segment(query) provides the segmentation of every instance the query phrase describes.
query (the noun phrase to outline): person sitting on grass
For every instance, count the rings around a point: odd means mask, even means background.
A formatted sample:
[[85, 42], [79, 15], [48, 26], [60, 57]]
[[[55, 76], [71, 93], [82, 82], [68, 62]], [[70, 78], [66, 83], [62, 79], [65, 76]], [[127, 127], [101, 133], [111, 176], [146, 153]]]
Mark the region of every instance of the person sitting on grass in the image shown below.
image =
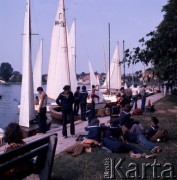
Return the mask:
[[105, 137], [103, 139], [103, 145], [114, 153], [129, 153], [130, 157], [133, 158], [154, 158], [155, 156], [154, 154], [150, 155], [148, 155], [138, 148], [135, 147], [122, 141], [123, 140], [116, 138], [118, 137], [113, 137], [110, 130], [105, 133]]
[[77, 139], [75, 140], [77, 141], [85, 139], [89, 139], [94, 140], [98, 142], [101, 142], [102, 140], [102, 132], [103, 132], [108, 129], [107, 128], [107, 127], [103, 125], [105, 124], [100, 124], [100, 122], [97, 118], [93, 118], [87, 127], [85, 127], [85, 130], [89, 132], [88, 133], [87, 135], [79, 135]]
[[159, 128], [158, 124], [159, 122], [157, 118], [155, 117], [151, 117], [151, 124], [148, 130], [146, 131], [145, 135], [148, 140], [150, 140], [152, 136], [154, 136], [156, 132], [157, 132]]
[[121, 124], [125, 124], [125, 123], [130, 125], [131, 127], [132, 123], [131, 120], [131, 116], [130, 112], [131, 110], [131, 106], [128, 104], [126, 104], [125, 107], [124, 107], [122, 112], [121, 112], [119, 117], [115, 118], [110, 120], [110, 123], [116, 123], [121, 126], [123, 125]]
[[161, 147], [157, 146], [152, 142], [146, 139], [146, 138], [141, 132], [140, 134], [133, 132], [131, 133], [126, 126], [127, 125], [124, 125], [120, 128], [122, 128], [122, 131], [124, 140], [129, 142], [138, 144], [142, 146], [146, 149], [150, 151], [152, 153], [156, 153], [156, 152], [158, 153], [162, 151]]
[[101, 137], [101, 133], [107, 129], [107, 127], [102, 124], [100, 124], [100, 122], [97, 118], [93, 118], [89, 125], [90, 126], [85, 127], [85, 130], [88, 131], [88, 135], [85, 137], [88, 139], [97, 140], [95, 141], [101, 142], [102, 138]]

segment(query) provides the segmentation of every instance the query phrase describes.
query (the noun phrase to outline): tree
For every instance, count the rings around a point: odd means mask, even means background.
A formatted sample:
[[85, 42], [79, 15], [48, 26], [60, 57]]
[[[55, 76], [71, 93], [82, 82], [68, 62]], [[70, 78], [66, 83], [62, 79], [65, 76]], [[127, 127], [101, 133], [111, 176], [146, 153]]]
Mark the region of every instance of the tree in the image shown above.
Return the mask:
[[128, 64], [133, 63], [142, 62], [146, 64], [150, 62], [154, 65], [154, 70], [156, 75], [164, 79], [165, 80], [167, 80], [172, 77], [175, 79], [176, 78], [177, 56], [177, 40], [176, 42], [177, 36], [177, 1], [175, 0], [169, 0], [167, 5], [165, 5], [161, 10], [165, 13], [163, 21], [157, 26], [157, 30], [146, 34], [146, 41], [144, 37], [143, 38], [139, 40], [140, 44], [140, 47], [133, 48], [131, 52], [128, 48], [125, 52], [126, 56], [128, 60]]
[[3, 80], [7, 82], [8, 82], [13, 72], [13, 68], [12, 68], [11, 64], [7, 63], [8, 62], [3, 62], [2, 64], [1, 62], [0, 70], [0, 74]]
[[22, 80], [22, 74], [20, 72], [16, 71], [14, 71], [11, 76], [9, 81], [14, 82], [21, 82]]

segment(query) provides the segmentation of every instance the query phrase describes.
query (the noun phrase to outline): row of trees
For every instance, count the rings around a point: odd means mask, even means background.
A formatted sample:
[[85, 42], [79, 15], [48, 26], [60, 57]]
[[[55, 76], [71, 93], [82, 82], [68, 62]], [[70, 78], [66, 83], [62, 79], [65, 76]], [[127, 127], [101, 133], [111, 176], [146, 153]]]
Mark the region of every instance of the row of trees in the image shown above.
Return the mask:
[[164, 80], [171, 80], [169, 79], [176, 81], [177, 58], [177, 1], [175, 0], [169, 0], [167, 5], [163, 6], [162, 11], [163, 13], [164, 11], [164, 18], [160, 24], [157, 27], [156, 31], [149, 32], [147, 35], [139, 40], [140, 46], [141, 47], [132, 48], [134, 49], [130, 51], [128, 48], [125, 52], [125, 55], [129, 65], [132, 63], [135, 64], [139, 62], [145, 63], [146, 65], [151, 62], [154, 66], [154, 71], [156, 75], [160, 78]]

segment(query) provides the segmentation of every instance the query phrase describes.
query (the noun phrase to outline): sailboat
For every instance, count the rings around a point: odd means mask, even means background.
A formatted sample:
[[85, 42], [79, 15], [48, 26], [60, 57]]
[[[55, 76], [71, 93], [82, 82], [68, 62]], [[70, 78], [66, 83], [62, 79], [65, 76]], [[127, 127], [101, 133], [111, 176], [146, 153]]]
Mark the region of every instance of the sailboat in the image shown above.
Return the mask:
[[36, 115], [35, 117], [34, 100], [33, 81], [32, 65], [31, 46], [31, 24], [30, 19], [31, 21], [30, 8], [30, 0], [27, 0], [26, 5], [25, 17], [24, 24], [23, 44], [23, 52], [22, 59], [23, 63], [22, 74], [23, 74], [21, 90], [21, 101], [19, 119], [19, 125], [25, 127], [29, 127], [30, 125], [30, 121], [35, 119]]
[[[70, 85], [73, 91], [74, 90], [75, 90], [77, 86], [76, 82], [75, 65], [75, 37], [71, 35], [76, 33], [75, 32], [75, 22], [72, 26], [69, 37], [68, 35], [67, 37], [68, 31], [67, 33], [66, 20], [65, 11], [64, 0], [60, 0], [53, 28], [51, 43], [50, 57], [49, 62], [48, 76], [47, 83], [47, 94], [51, 99], [55, 100], [58, 96], [63, 90], [64, 85]], [[59, 107], [54, 103], [52, 103], [56, 105], [51, 105], [50, 108], [50, 112], [52, 117], [56, 119], [61, 120], [62, 118], [61, 107]], [[67, 39], [70, 38], [72, 39]]]
[[[107, 84], [110, 83], [110, 88], [113, 90], [120, 89], [121, 87], [121, 81], [122, 83], [121, 77], [121, 73], [120, 56], [119, 43], [117, 43], [115, 49], [112, 59], [110, 68], [110, 72], [109, 74], [109, 70], [106, 77], [105, 82], [104, 82], [102, 87], [105, 88], [107, 88]], [[111, 96], [113, 95], [104, 95], [104, 97], [106, 100], [110, 100], [112, 102], [116, 102], [117, 100], [115, 95]], [[109, 76], [110, 73], [110, 78]]]
[[[90, 84], [92, 88], [92, 85], [98, 86], [98, 88], [96, 92], [94, 93], [99, 96], [99, 102], [97, 98], [95, 98], [95, 104], [96, 102], [95, 107], [95, 109], [100, 109], [105, 107], [106, 103], [104, 99], [103, 95], [100, 91], [99, 87], [98, 76], [96, 77], [92, 66], [90, 60], [89, 63], [90, 79]], [[91, 103], [91, 98], [86, 102]]]
[[63, 90], [64, 85], [70, 85], [71, 83], [70, 79], [69, 66], [69, 59], [68, 50], [67, 35], [66, 22], [65, 11], [64, 0], [60, 0], [55, 20], [53, 27], [51, 42], [50, 56], [49, 61], [48, 75], [47, 82], [47, 90], [46, 90], [48, 97], [55, 100], [58, 96]]
[[37, 88], [42, 86], [42, 62], [43, 56], [42, 58], [43, 52], [42, 53], [43, 49], [43, 39], [42, 41], [41, 39], [39, 48], [38, 50], [36, 59], [35, 64], [33, 70], [33, 75], [34, 89], [34, 93], [37, 94], [38, 92], [37, 93]]

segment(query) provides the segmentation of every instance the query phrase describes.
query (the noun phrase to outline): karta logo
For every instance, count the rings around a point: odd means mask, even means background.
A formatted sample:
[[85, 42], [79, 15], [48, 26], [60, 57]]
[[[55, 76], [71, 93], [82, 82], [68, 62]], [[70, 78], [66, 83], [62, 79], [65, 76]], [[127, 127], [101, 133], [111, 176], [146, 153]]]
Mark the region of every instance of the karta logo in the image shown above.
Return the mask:
[[147, 179], [147, 173], [148, 171], [148, 176], [152, 177], [154, 179], [175, 179], [176, 177], [174, 171], [175, 173], [175, 169], [174, 166], [170, 163], [166, 163], [162, 164], [158, 163], [156, 159], [154, 159], [153, 163], [128, 163], [130, 164], [125, 163], [125, 158], [120, 158], [117, 162], [116, 158], [112, 159], [113, 158], [106, 158], [105, 161], [104, 165], [105, 167], [104, 175], [104, 179], [114, 179], [118, 178], [123, 179]]

